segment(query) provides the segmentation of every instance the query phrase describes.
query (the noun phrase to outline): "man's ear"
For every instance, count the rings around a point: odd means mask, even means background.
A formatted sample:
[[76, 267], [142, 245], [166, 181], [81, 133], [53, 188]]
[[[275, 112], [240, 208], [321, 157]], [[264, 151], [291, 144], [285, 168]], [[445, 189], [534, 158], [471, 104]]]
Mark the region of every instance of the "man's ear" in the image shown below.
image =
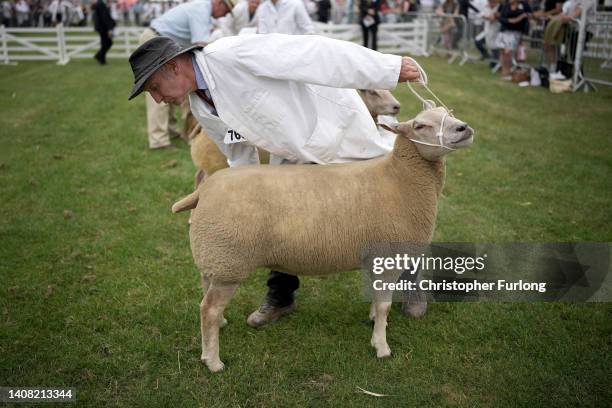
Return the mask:
[[167, 72], [171, 72], [173, 74], [177, 74], [179, 70], [179, 65], [176, 60], [177, 59], [172, 59], [164, 64], [164, 66]]

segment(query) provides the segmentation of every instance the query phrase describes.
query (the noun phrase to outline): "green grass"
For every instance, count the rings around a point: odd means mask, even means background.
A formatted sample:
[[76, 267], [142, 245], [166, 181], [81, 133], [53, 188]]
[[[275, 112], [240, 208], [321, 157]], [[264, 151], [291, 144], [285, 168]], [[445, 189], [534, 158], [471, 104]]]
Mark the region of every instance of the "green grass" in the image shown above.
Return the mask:
[[[187, 146], [179, 143], [177, 151], [148, 151], [146, 142], [143, 98], [127, 103], [132, 77], [127, 62], [114, 60], [106, 68], [89, 61], [74, 61], [62, 68], [51, 63], [25, 63], [0, 69], [0, 386], [75, 386], [81, 406], [454, 406], [606, 406], [612, 401], [610, 386], [612, 311], [610, 304], [528, 303], [433, 303], [424, 319], [417, 321], [406, 319], [394, 307], [387, 336], [394, 356], [379, 362], [369, 344], [371, 327], [367, 320], [368, 305], [360, 301], [360, 276], [353, 272], [323, 279], [304, 278], [297, 296], [299, 312], [257, 331], [245, 325], [246, 315], [257, 307], [265, 291], [266, 270], [257, 271], [241, 287], [225, 313], [230, 322], [221, 335], [221, 355], [227, 371], [213, 376], [199, 363], [199, 277], [189, 252], [187, 214], [171, 215], [171, 203], [191, 191], [193, 171]], [[477, 131], [474, 147], [451, 155], [435, 240], [487, 242], [538, 241], [612, 241], [610, 206], [612, 199], [612, 91], [603, 87], [599, 93], [554, 95], [541, 88], [521, 89], [490, 74], [484, 65], [449, 66], [440, 58], [422, 59], [435, 92]], [[395, 93], [402, 103], [402, 119], [410, 118], [419, 110], [416, 100], [403, 85]], [[356, 387], [393, 396], [379, 399], [356, 393]], [[175, 159], [176, 167], [164, 166]]]

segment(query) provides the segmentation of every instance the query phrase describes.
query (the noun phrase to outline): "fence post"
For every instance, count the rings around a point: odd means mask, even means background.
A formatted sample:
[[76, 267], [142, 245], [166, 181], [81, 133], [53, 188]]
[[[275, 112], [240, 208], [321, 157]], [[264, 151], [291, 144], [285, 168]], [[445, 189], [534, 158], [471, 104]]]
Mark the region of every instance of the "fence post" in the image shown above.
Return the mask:
[[584, 87], [584, 91], [587, 92], [591, 89], [595, 90], [595, 87], [588, 81], [587, 81], [582, 72], [582, 60], [584, 48], [584, 45], [586, 38], [587, 14], [594, 5], [594, 1], [589, 1], [582, 8], [580, 19], [578, 40], [574, 62], [573, 89], [573, 93]]
[[57, 24], [57, 33], [58, 45], [59, 59], [57, 63], [59, 65], [64, 65], [68, 63], [69, 59], [67, 58], [64, 28], [63, 23]]
[[469, 32], [470, 28], [468, 25], [468, 21], [466, 17], [462, 15], [460, 15], [461, 20], [463, 25], [463, 36], [462, 40], [461, 53], [462, 57], [459, 65], [463, 65], [469, 60], [469, 56], [467, 50], [471, 36]]
[[9, 63], [9, 59], [7, 47], [7, 40], [6, 29], [4, 25], [0, 25], [0, 38], [2, 42], [1, 47], [2, 45], [2, 51], [1, 56], [4, 64], [8, 64]]
[[129, 33], [127, 29], [124, 29], [123, 32], [124, 36], [124, 40], [125, 50], [124, 49], [125, 56], [129, 58], [130, 54], [129, 39]]

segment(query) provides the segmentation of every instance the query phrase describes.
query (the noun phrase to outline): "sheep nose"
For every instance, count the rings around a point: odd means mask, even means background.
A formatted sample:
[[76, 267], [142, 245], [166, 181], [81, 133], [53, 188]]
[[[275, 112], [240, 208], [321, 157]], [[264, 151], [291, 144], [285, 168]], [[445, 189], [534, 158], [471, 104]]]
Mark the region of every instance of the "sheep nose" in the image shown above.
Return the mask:
[[462, 123], [464, 124], [459, 125], [455, 130], [460, 133], [460, 132], [464, 132], [468, 127], [467, 123]]
[[396, 114], [400, 112], [400, 105], [398, 104], [396, 105], [394, 105], [393, 108], [392, 107], [394, 113]]

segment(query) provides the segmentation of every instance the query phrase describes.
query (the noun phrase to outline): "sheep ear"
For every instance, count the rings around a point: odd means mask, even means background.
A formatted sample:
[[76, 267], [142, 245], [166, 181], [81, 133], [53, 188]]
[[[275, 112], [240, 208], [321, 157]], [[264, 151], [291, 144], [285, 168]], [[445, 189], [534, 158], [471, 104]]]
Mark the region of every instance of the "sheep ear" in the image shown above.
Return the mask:
[[424, 104], [423, 105], [423, 110], [427, 110], [435, 108], [436, 106], [435, 102], [431, 100], [425, 100]]
[[399, 123], [387, 124], [381, 123], [377, 123], [377, 126], [379, 126], [383, 128], [384, 129], [396, 134], [400, 134], [399, 133], [398, 127]]

